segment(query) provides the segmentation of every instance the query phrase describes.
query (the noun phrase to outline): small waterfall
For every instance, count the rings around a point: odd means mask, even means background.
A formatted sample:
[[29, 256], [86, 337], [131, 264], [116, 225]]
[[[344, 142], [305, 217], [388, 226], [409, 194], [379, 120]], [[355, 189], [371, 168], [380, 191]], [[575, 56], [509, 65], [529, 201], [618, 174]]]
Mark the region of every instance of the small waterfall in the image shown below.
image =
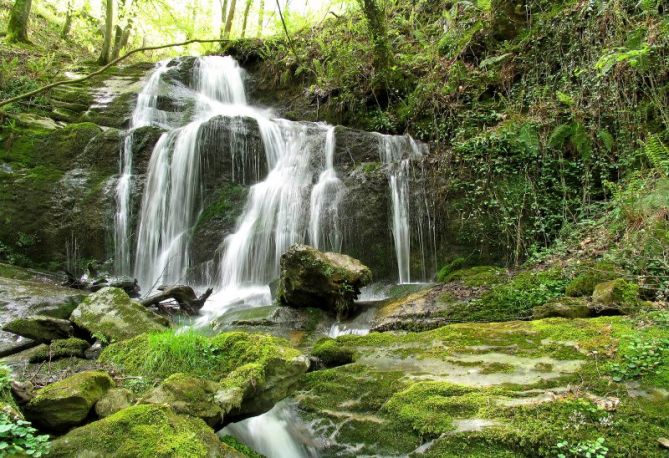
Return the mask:
[[115, 194], [117, 210], [115, 216], [115, 254], [114, 258], [116, 271], [120, 274], [129, 274], [131, 270], [131, 261], [130, 251], [131, 247], [129, 230], [130, 226], [130, 202], [132, 187], [132, 162], [133, 154], [132, 147], [134, 138], [133, 131], [138, 128], [151, 125], [166, 125], [166, 119], [163, 112], [157, 109], [157, 103], [161, 78], [167, 69], [167, 60], [159, 63], [138, 95], [137, 103], [132, 115], [130, 128], [124, 139], [119, 165], [119, 176]]
[[[380, 152], [383, 163], [389, 165], [389, 182], [392, 206], [391, 216], [392, 220], [392, 231], [395, 249], [400, 284], [411, 283], [411, 251], [410, 204], [411, 198], [409, 189], [411, 160], [422, 157], [421, 147], [410, 137], [389, 136], [383, 135], [380, 144]], [[410, 155], [406, 156], [409, 150]]]
[[325, 169], [321, 172], [317, 184], [313, 187], [311, 195], [310, 211], [309, 239], [313, 247], [326, 251], [340, 252], [342, 244], [342, 235], [340, 227], [338, 210], [345, 190], [343, 183], [338, 177], [334, 167], [335, 139], [335, 127], [331, 126], [327, 131], [325, 144]]

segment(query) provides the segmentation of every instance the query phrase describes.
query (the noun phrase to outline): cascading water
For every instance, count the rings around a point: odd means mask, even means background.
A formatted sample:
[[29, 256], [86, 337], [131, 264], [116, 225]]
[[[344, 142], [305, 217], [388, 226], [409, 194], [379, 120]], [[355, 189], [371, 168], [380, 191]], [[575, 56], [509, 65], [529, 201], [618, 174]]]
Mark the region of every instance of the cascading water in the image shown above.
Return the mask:
[[410, 137], [389, 136], [383, 135], [380, 144], [380, 153], [383, 163], [389, 167], [389, 180], [392, 208], [392, 231], [395, 249], [400, 284], [411, 283], [411, 253], [410, 202], [409, 186], [411, 161], [420, 158], [422, 154], [421, 147]]
[[117, 183], [115, 196], [117, 207], [115, 218], [115, 267], [118, 274], [129, 274], [131, 269], [130, 242], [129, 228], [130, 224], [130, 205], [132, 185], [133, 131], [138, 128], [151, 125], [157, 125], [162, 126], [166, 125], [166, 118], [163, 111], [157, 109], [157, 103], [161, 78], [167, 69], [167, 60], [159, 63], [156, 69], [149, 78], [138, 96], [136, 107], [133, 112], [130, 129], [125, 138], [119, 163], [119, 179]]
[[339, 207], [346, 188], [338, 177], [334, 167], [335, 139], [335, 127], [330, 127], [327, 132], [325, 146], [325, 167], [311, 193], [310, 212], [309, 239], [313, 247], [326, 251], [341, 252], [342, 236], [339, 221]]

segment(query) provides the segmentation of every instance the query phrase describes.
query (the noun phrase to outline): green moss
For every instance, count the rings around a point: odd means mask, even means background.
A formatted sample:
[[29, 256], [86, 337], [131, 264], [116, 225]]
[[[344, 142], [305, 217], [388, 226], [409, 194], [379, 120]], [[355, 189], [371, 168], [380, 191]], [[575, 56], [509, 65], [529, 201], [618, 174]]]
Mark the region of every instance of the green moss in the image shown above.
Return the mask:
[[618, 279], [596, 285], [593, 294], [593, 301], [598, 304], [605, 306], [620, 305], [618, 306], [636, 307], [639, 303], [639, 286], [624, 279]]
[[466, 263], [466, 259], [462, 257], [457, 257], [452, 260], [440, 268], [436, 275], [436, 280], [440, 282], [446, 282], [448, 277], [455, 271], [461, 268]]
[[222, 442], [237, 451], [243, 454], [243, 456], [250, 458], [264, 458], [264, 456], [256, 452], [252, 449], [237, 439], [233, 436], [229, 435], [226, 435], [221, 438]]
[[201, 419], [176, 415], [169, 407], [153, 405], [139, 405], [124, 409], [106, 418], [74, 430], [52, 443], [51, 457], [68, 457], [84, 454], [99, 456], [110, 456], [146, 458], [165, 457], [187, 457], [224, 456], [229, 449], [226, 445], [221, 443], [212, 430]]
[[587, 269], [573, 278], [565, 287], [565, 293], [569, 296], [576, 297], [587, 296], [591, 296], [597, 284], [614, 279], [619, 269], [613, 264], [609, 262], [599, 262]]
[[243, 186], [233, 183], [226, 183], [218, 191], [217, 198], [202, 211], [195, 225], [195, 233], [200, 226], [205, 224], [215, 219], [217, 220], [222, 219], [224, 224], [234, 224], [237, 217], [241, 214], [248, 190]]
[[73, 357], [84, 358], [84, 351], [89, 348], [90, 344], [84, 340], [77, 338], [70, 338], [68, 339], [60, 339], [54, 340], [49, 344], [38, 347], [30, 356], [29, 360], [31, 363], [35, 363], [45, 361], [51, 361], [63, 358]]
[[312, 356], [319, 358], [322, 363], [325, 367], [334, 367], [350, 363], [353, 359], [353, 353], [352, 349], [339, 345], [337, 341], [333, 339], [322, 339], [316, 343], [312, 351]]
[[472, 287], [485, 286], [489, 286], [497, 284], [503, 281], [506, 276], [506, 270], [502, 268], [493, 266], [477, 266], [455, 271], [445, 276], [445, 282], [462, 281], [466, 285]]
[[223, 333], [213, 337], [207, 337], [194, 331], [180, 332], [166, 331], [161, 333], [143, 334], [132, 339], [114, 344], [106, 348], [100, 356], [100, 361], [113, 363], [121, 367], [125, 373], [152, 378], [164, 378], [179, 372], [213, 380], [220, 380], [234, 370], [248, 363], [263, 364], [273, 358], [279, 357], [288, 359], [298, 356], [300, 352], [288, 347], [286, 341], [266, 335], [237, 332]]

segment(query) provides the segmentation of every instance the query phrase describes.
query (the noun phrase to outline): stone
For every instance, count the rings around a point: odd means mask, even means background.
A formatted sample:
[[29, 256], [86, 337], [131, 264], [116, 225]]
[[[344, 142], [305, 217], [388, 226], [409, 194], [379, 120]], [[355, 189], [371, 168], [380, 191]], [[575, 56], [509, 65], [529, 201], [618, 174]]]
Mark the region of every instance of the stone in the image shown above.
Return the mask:
[[123, 388], [110, 388], [107, 392], [95, 405], [95, 412], [99, 417], [104, 418], [109, 416], [134, 404], [135, 398], [134, 394], [130, 390]]
[[570, 318], [586, 318], [592, 315], [589, 305], [585, 300], [577, 298], [563, 297], [533, 308], [533, 319], [540, 319], [553, 317]]
[[200, 418], [212, 427], [222, 426], [222, 408], [214, 402], [214, 396], [218, 389], [218, 384], [202, 378], [192, 376], [182, 373], [177, 373], [167, 378], [156, 388], [140, 400], [140, 403], [155, 404], [167, 404], [177, 413]]
[[324, 309], [340, 317], [348, 316], [353, 309], [354, 301], [360, 293], [360, 288], [370, 283], [372, 278], [372, 271], [359, 261], [347, 255], [335, 253], [325, 253], [311, 247], [303, 245], [294, 245], [280, 257], [281, 274], [279, 292], [279, 300], [282, 305], [294, 307], [312, 307]]
[[115, 456], [119, 457], [150, 458], [163, 457], [242, 458], [241, 454], [221, 442], [217, 435], [200, 419], [176, 414], [170, 407], [146, 404], [129, 407], [100, 420], [74, 430], [52, 442], [49, 456], [55, 458]]
[[35, 424], [49, 431], [62, 432], [81, 424], [86, 420], [97, 401], [102, 398], [109, 389], [114, 386], [114, 382], [106, 372], [98, 371], [84, 371], [76, 374], [38, 390], [25, 408], [26, 417]]
[[595, 309], [601, 314], [628, 314], [638, 307], [639, 303], [639, 286], [624, 279], [620, 278], [615, 280], [597, 284], [594, 289], [592, 297]]
[[327, 338], [317, 342], [312, 351], [312, 356], [316, 357], [323, 366], [327, 368], [335, 367], [347, 364], [353, 362], [353, 353], [352, 349], [339, 345], [335, 339]]
[[2, 330], [31, 339], [43, 342], [59, 339], [65, 339], [74, 335], [74, 329], [71, 322], [67, 320], [41, 315], [28, 316], [30, 317], [16, 319], [4, 325]]
[[116, 288], [105, 288], [90, 295], [74, 310], [71, 316], [72, 321], [78, 326], [85, 329], [93, 335], [102, 335], [110, 341], [116, 341], [125, 340], [146, 332], [165, 330], [169, 325], [169, 320], [152, 312], [130, 298], [123, 290]]
[[45, 344], [41, 345], [31, 352], [29, 359], [30, 363], [36, 363], [44, 361], [53, 361], [58, 359], [72, 357], [85, 358], [85, 351], [89, 348], [90, 344], [85, 340], [77, 338], [71, 338], [67, 339], [60, 339], [54, 340], [48, 345]]

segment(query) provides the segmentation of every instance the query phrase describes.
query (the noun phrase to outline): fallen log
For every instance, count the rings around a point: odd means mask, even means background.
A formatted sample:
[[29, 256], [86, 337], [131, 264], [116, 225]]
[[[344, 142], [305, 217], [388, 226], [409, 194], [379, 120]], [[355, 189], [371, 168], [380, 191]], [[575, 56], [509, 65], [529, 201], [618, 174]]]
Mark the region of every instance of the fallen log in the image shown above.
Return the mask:
[[139, 302], [146, 307], [155, 306], [162, 309], [161, 303], [168, 300], [174, 300], [178, 304], [180, 309], [190, 316], [197, 315], [209, 297], [213, 292], [212, 288], [207, 289], [205, 293], [198, 297], [195, 292], [190, 286], [184, 285], [175, 285], [173, 286], [162, 286], [158, 288], [159, 292], [148, 297]]

